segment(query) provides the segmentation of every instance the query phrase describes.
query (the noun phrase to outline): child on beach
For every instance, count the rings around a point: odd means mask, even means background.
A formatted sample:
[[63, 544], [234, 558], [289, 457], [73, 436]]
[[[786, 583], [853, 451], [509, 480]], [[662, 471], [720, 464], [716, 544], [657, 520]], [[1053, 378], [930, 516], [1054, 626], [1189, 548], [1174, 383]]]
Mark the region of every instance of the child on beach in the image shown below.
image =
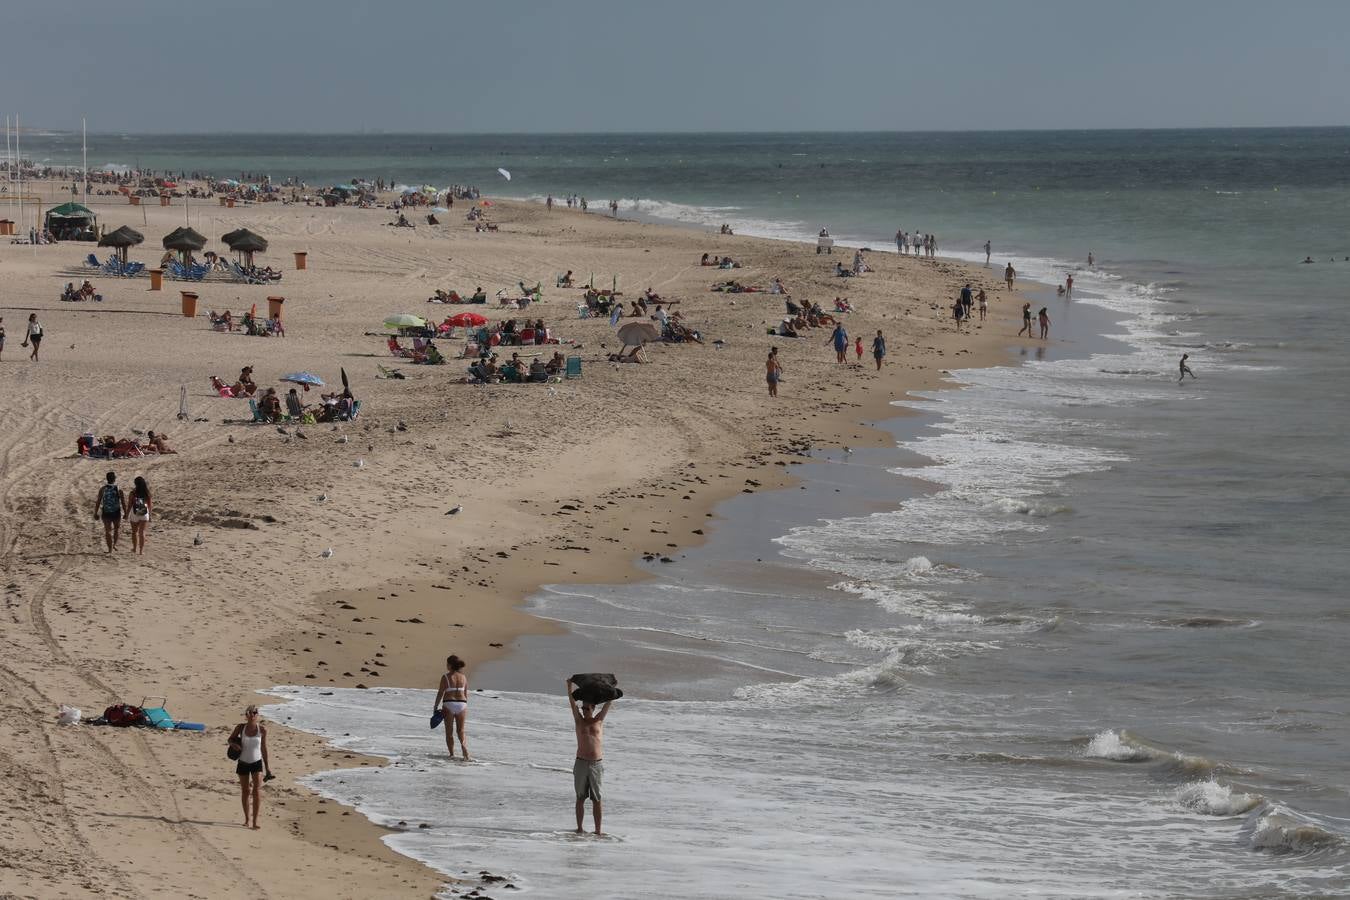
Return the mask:
[[862, 338], [860, 336], [856, 338], [854, 350], [855, 349], [856, 360], [859, 365], [864, 352]]

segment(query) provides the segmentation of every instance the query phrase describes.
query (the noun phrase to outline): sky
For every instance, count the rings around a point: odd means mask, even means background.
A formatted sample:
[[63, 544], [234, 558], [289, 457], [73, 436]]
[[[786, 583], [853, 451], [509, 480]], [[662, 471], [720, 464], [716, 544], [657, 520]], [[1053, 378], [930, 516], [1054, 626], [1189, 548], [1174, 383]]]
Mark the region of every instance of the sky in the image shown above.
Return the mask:
[[92, 132], [562, 132], [944, 130], [1350, 125], [1350, 3], [1345, 0], [1169, 0], [1005, 0], [720, 0], [601, 0], [460, 2], [456, 0], [232, 0], [209, 4], [178, 0], [46, 0], [5, 9], [5, 76], [0, 86], [0, 115], [20, 115], [25, 125], [75, 131], [84, 115]]

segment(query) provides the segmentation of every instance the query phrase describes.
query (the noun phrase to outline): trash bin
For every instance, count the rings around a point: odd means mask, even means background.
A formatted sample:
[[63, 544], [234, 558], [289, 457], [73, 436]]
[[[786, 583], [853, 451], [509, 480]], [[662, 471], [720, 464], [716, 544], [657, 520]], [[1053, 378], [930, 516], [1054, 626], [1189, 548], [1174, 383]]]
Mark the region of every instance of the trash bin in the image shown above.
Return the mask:
[[268, 308], [269, 318], [281, 318], [282, 314], [282, 310], [285, 298], [278, 296], [270, 296], [267, 298], [268, 304]]
[[219, 196], [219, 207], [227, 207], [227, 198], [223, 196]]
[[295, 266], [296, 270], [306, 270], [306, 264], [307, 252], [301, 251], [294, 252]]
[[164, 269], [149, 269], [150, 281], [150, 291], [160, 291], [162, 288], [162, 284]]
[[195, 317], [198, 297], [197, 293], [189, 291], [181, 291], [181, 303], [183, 316], [188, 317]]
[[166, 194], [161, 194], [159, 200], [160, 198], [160, 204], [163, 208], [171, 205], [171, 197]]
[[140, 205], [141, 198], [136, 195], [129, 195], [129, 201], [130, 205]]
[[5, 219], [0, 221], [0, 235], [12, 235], [15, 233], [14, 228], [15, 223], [11, 220]]

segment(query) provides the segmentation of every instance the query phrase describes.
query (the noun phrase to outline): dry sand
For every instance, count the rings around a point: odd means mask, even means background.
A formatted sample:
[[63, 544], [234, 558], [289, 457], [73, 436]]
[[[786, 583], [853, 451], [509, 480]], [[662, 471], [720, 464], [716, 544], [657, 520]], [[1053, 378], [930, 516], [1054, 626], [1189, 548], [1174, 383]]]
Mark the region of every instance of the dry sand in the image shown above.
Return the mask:
[[[176, 282], [150, 293], [148, 279], [93, 278], [103, 303], [59, 303], [60, 285], [83, 278], [88, 245], [0, 246], [0, 311], [10, 337], [0, 362], [0, 543], [5, 597], [0, 696], [8, 726], [0, 734], [0, 896], [370, 897], [432, 895], [444, 879], [383, 846], [378, 827], [298, 786], [295, 779], [325, 766], [378, 764], [326, 749], [317, 739], [273, 724], [269, 739], [276, 780], [266, 787], [262, 830], [244, 830], [225, 737], [257, 690], [288, 683], [433, 687], [449, 651], [477, 664], [509, 650], [516, 636], [552, 628], [515, 608], [540, 583], [635, 580], [634, 558], [645, 552], [673, 559], [717, 525], [710, 512], [719, 498], [786, 483], [803, 447], [882, 440], [864, 424], [895, 413], [890, 401], [944, 382], [943, 369], [1002, 363], [1020, 305], [990, 270], [870, 253], [876, 272], [855, 280], [832, 277], [834, 260], [807, 246], [629, 222], [505, 202], [491, 210], [500, 232], [475, 234], [458, 204], [445, 226], [390, 229], [388, 211], [272, 205], [192, 208], [191, 225], [210, 237], [247, 226], [273, 241], [262, 261], [287, 270], [279, 287], [204, 281], [197, 319], [181, 317]], [[584, 378], [555, 385], [463, 385], [461, 362], [431, 368], [394, 362], [374, 332], [388, 313], [443, 316], [464, 308], [426, 304], [434, 288], [511, 290], [518, 280], [544, 282], [544, 302], [519, 315], [542, 318], [584, 358]], [[247, 364], [264, 388], [286, 372], [308, 368], [334, 384], [343, 365], [364, 407], [355, 423], [306, 427], [307, 441], [266, 426], [222, 425], [248, 415], [244, 401], [216, 397], [207, 376], [230, 380]], [[569, 268], [607, 287], [613, 274], [630, 299], [646, 286], [671, 299], [712, 344], [650, 346], [645, 366], [605, 363], [616, 344], [606, 320], [576, 318], [581, 292], [552, 288], [555, 275]], [[859, 310], [845, 318], [851, 336], [885, 330], [890, 352], [884, 371], [836, 365], [822, 328], [793, 341], [765, 334], [784, 312], [781, 296], [709, 293], [711, 283], [730, 277], [762, 285], [780, 275], [796, 300], [849, 296]], [[145, 474], [156, 498], [146, 555], [105, 554], [92, 507], [107, 469], [125, 483]], [[55, 725], [56, 705], [69, 702], [92, 716], [117, 700], [139, 703], [143, 695], [168, 695], [171, 713], [209, 726], [205, 734]], [[178, 454], [110, 462], [77, 458], [76, 437], [84, 431], [130, 437], [132, 429], [164, 431]], [[183, 205], [143, 209], [90, 198], [106, 229], [129, 223], [148, 237], [133, 259], [156, 263], [159, 237], [185, 222]], [[210, 331], [205, 309], [242, 311], [284, 294], [287, 337], [262, 339]], [[989, 290], [992, 317], [984, 327], [953, 333], [948, 305], [966, 279]], [[771, 343], [780, 347], [786, 376], [777, 401], [766, 397], [763, 360]], [[39, 364], [19, 346], [29, 311], [47, 328]], [[730, 254], [746, 266], [731, 273], [698, 266], [701, 253]], [[193, 422], [176, 422], [180, 385], [187, 385]], [[376, 379], [377, 364], [398, 364], [408, 380]], [[309, 269], [293, 271], [292, 251], [308, 251]]]

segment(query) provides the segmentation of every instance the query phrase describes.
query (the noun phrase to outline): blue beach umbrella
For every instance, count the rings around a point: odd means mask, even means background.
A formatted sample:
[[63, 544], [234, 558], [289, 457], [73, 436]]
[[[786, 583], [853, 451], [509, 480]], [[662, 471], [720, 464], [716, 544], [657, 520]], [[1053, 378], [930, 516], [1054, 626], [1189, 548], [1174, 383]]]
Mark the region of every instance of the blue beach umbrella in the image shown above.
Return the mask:
[[298, 372], [285, 375], [280, 380], [284, 382], [288, 382], [306, 386], [324, 386], [325, 382], [317, 376], [308, 372]]

